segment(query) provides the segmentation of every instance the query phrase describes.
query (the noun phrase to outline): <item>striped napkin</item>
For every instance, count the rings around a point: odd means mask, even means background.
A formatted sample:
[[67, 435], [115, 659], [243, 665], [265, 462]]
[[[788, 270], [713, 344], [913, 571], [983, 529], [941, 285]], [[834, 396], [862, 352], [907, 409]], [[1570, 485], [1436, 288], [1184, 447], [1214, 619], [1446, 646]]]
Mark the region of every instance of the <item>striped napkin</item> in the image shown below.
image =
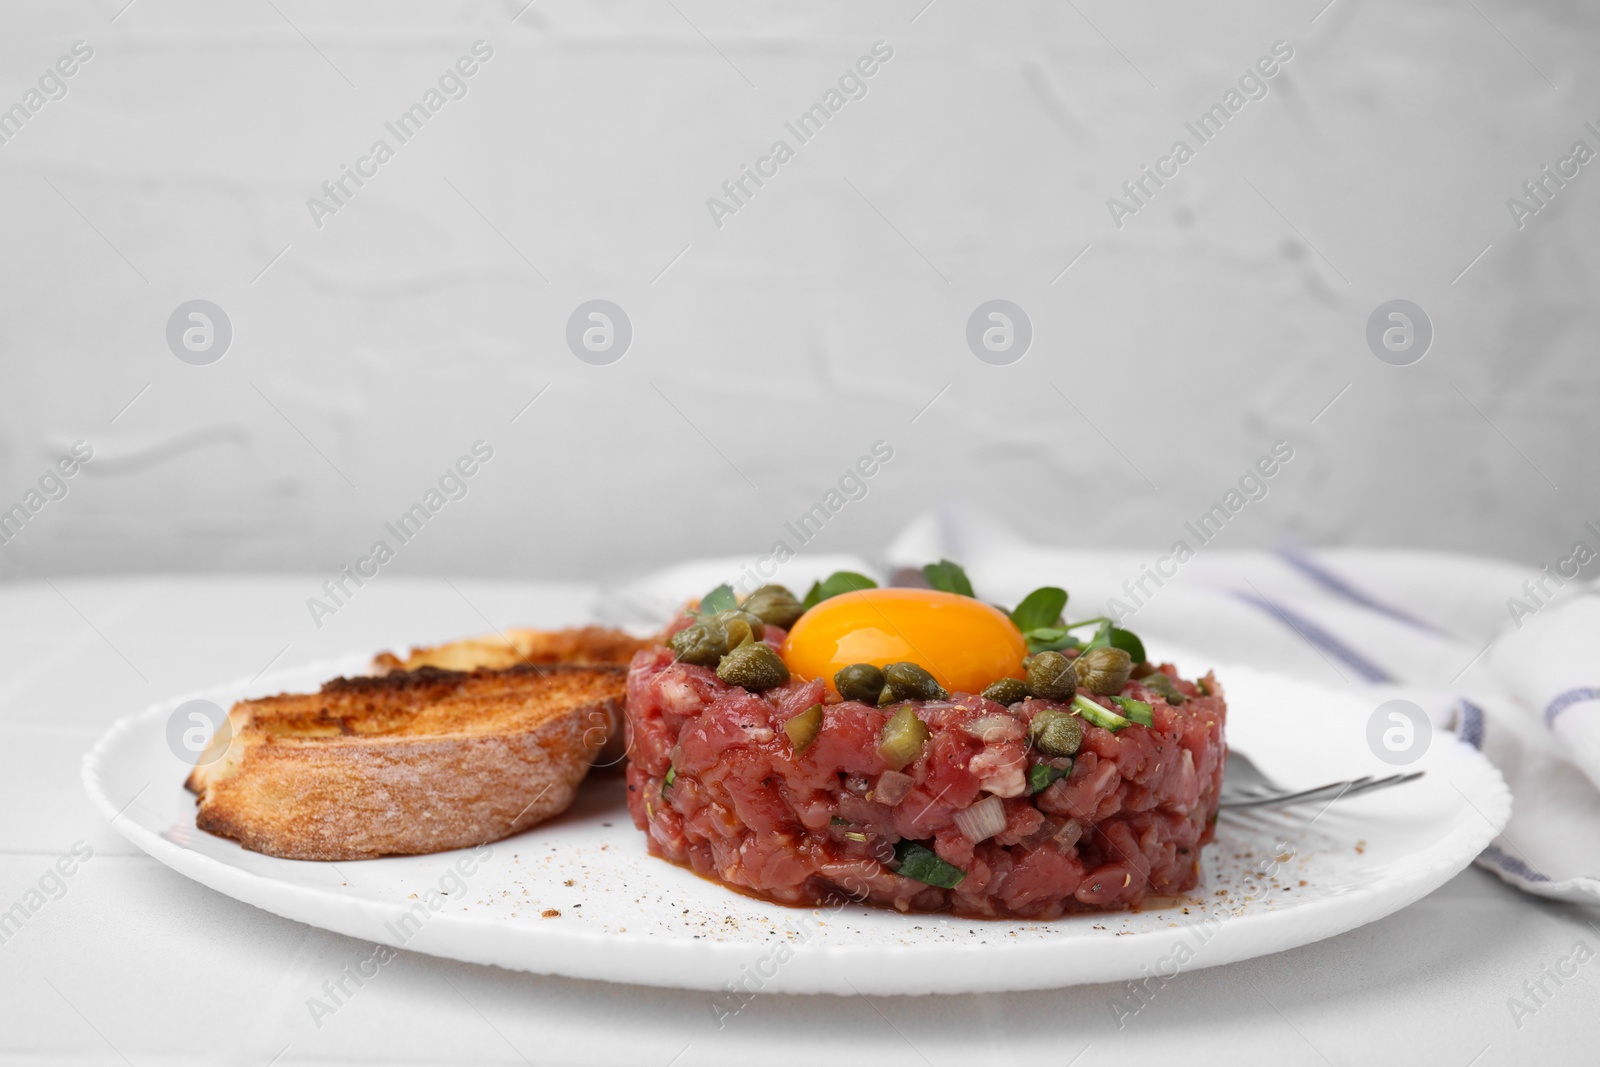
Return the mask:
[[1600, 905], [1600, 590], [1592, 584], [1555, 580], [1503, 562], [1455, 554], [1363, 549], [1231, 551], [1190, 541], [1187, 552], [1083, 551], [1032, 544], [981, 513], [952, 505], [918, 518], [887, 550], [891, 568], [947, 557], [962, 563], [983, 594], [1005, 603], [1044, 583], [1069, 589], [1076, 617], [1115, 613], [1146, 636], [1165, 639], [1211, 657], [1368, 690], [1375, 704], [1404, 698], [1425, 710], [1434, 729], [1481, 750], [1500, 770], [1513, 794], [1513, 815], [1506, 829], [1477, 859], [1478, 864], [1526, 893]]

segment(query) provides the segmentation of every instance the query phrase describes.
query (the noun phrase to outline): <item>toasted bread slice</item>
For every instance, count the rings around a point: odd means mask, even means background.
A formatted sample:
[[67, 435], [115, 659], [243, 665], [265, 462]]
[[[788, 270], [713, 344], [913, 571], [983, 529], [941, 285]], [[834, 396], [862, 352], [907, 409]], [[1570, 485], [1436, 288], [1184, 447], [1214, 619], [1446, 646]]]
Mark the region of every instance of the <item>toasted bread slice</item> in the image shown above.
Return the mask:
[[[639, 639], [617, 629], [598, 626], [589, 626], [550, 631], [516, 628], [430, 647], [413, 649], [404, 659], [385, 651], [374, 659], [374, 669], [380, 673], [429, 667], [468, 672], [480, 668], [501, 669], [523, 664], [627, 665], [635, 653], [659, 643], [657, 638]], [[621, 767], [626, 753], [625, 731], [621, 710], [622, 687], [618, 686], [617, 714], [607, 724], [606, 743], [594, 761], [595, 768]]]
[[373, 663], [379, 671], [412, 670], [425, 666], [468, 671], [480, 668], [503, 668], [521, 664], [627, 665], [636, 652], [658, 643], [656, 638], [638, 639], [620, 630], [597, 626], [587, 626], [552, 631], [518, 628], [426, 648], [414, 649], [403, 659], [389, 652], [380, 653]]
[[426, 668], [376, 677], [334, 679], [317, 694], [277, 696], [237, 703], [186, 782], [199, 795], [197, 825], [201, 830], [238, 840], [244, 847], [286, 859], [349, 860], [391, 854], [421, 854], [479, 845], [520, 831], [565, 810], [603, 742], [606, 728], [620, 715], [625, 670], [615, 666], [523, 666], [466, 673]]

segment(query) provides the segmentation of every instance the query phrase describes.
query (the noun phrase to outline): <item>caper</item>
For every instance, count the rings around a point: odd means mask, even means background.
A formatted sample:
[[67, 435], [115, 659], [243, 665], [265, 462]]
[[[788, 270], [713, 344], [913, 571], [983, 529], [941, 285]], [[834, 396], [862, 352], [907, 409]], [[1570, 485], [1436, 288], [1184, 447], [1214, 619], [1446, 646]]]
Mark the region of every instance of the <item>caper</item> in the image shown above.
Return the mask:
[[1157, 670], [1138, 680], [1146, 687], [1161, 695], [1168, 704], [1175, 707], [1182, 704], [1187, 698], [1183, 691], [1179, 690], [1171, 678], [1163, 672]]
[[710, 616], [710, 620], [726, 628], [735, 622], [741, 622], [747, 625], [755, 638], [759, 641], [764, 635], [765, 627], [763, 621], [755, 615], [742, 610], [726, 610]]
[[758, 692], [786, 683], [790, 677], [790, 672], [779, 656], [765, 642], [754, 642], [734, 649], [722, 657], [716, 673], [719, 679], [730, 685], [740, 686], [751, 692]]
[[772, 584], [759, 587], [747, 598], [742, 606], [743, 610], [758, 617], [765, 623], [787, 629], [791, 628], [806, 609], [800, 600], [793, 595], [791, 591], [781, 585]]
[[885, 687], [884, 673], [875, 665], [864, 663], [856, 663], [843, 668], [834, 675], [835, 686], [843, 699], [857, 701], [871, 705], [876, 705]]
[[1078, 686], [1098, 695], [1114, 695], [1119, 693], [1128, 681], [1132, 668], [1132, 657], [1124, 650], [1108, 646], [1101, 646], [1084, 651], [1073, 663]]
[[744, 618], [736, 617], [731, 619], [726, 623], [727, 641], [730, 650], [752, 643], [756, 638], [752, 627]]
[[989, 684], [981, 693], [984, 698], [1008, 706], [1027, 699], [1030, 694], [1029, 686], [1019, 679], [1007, 677], [999, 679]]
[[898, 700], [938, 700], [947, 697], [948, 693], [929, 672], [914, 663], [900, 662], [891, 664], [884, 668], [885, 688], [878, 701], [881, 706]]
[[715, 666], [729, 650], [727, 629], [710, 620], [697, 623], [677, 632], [669, 639], [668, 644], [675, 654], [678, 661], [701, 666]]
[[1026, 663], [1027, 687], [1034, 696], [1063, 703], [1070, 702], [1076, 693], [1079, 680], [1073, 669], [1073, 662], [1059, 652], [1047, 650], [1032, 657]]
[[1083, 730], [1082, 723], [1077, 717], [1057, 709], [1047, 708], [1035, 714], [1028, 727], [1029, 738], [1037, 749], [1052, 756], [1074, 756], [1081, 746]]

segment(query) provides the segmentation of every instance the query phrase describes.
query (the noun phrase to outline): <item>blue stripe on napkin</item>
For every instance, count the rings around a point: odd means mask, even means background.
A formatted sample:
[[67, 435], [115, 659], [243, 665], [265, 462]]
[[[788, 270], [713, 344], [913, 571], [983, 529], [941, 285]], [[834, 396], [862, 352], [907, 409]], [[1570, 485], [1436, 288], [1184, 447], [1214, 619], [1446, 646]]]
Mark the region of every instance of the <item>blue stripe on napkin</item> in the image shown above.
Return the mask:
[[1271, 614], [1293, 630], [1319, 650], [1342, 661], [1369, 683], [1378, 684], [1393, 682], [1393, 678], [1385, 669], [1352, 648], [1318, 624], [1302, 616], [1284, 609], [1263, 597], [1241, 591], [1233, 591], [1236, 598]]
[[1363, 607], [1422, 631], [1439, 636], [1449, 636], [1446, 632], [1429, 622], [1377, 599], [1323, 566], [1304, 550], [1294, 545], [1283, 545], [1276, 551], [1280, 558], [1328, 590]]
[[1544, 717], [1547, 727], [1552, 726], [1556, 718], [1568, 708], [1576, 704], [1591, 700], [1600, 700], [1600, 689], [1589, 687], [1579, 687], [1567, 691], [1559, 695], [1551, 701], [1544, 713]]
[[1462, 699], [1460, 703], [1460, 714], [1458, 719], [1457, 732], [1459, 738], [1476, 749], [1481, 750], [1484, 738], [1485, 718], [1483, 711], [1469, 701]]
[[1551, 881], [1548, 876], [1531, 868], [1522, 860], [1506, 853], [1497, 846], [1490, 844], [1478, 857], [1479, 862], [1486, 860], [1515, 877], [1530, 882], [1546, 882]]

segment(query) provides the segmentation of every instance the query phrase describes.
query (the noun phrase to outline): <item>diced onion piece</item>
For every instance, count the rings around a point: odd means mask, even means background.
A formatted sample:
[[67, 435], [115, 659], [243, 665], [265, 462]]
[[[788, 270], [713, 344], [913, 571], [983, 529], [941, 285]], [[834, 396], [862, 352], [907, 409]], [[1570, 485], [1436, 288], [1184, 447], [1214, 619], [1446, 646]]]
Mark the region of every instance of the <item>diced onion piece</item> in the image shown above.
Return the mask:
[[848, 793], [843, 793], [836, 799], [838, 813], [854, 826], [876, 827], [886, 825], [893, 819], [893, 812], [888, 806]]
[[963, 810], [956, 812], [953, 817], [958, 829], [970, 840], [975, 843], [983, 841], [1003, 831], [1006, 825], [1006, 816], [1000, 799], [994, 796], [990, 796]]
[[872, 794], [874, 800], [892, 806], [898, 805], [909, 793], [915, 785], [915, 779], [899, 771], [886, 771], [878, 778]]
[[1073, 848], [1082, 837], [1085, 829], [1083, 824], [1075, 820], [1069, 819], [1063, 825], [1053, 838], [1052, 842], [1057, 849], [1064, 853]]
[[994, 742], [1020, 739], [1024, 734], [1023, 726], [1014, 716], [1007, 714], [993, 714], [983, 716], [963, 726], [965, 732], [985, 742]]
[[790, 739], [797, 754], [804, 751], [815, 739], [820, 731], [823, 721], [823, 709], [820, 703], [814, 705], [791, 718], [784, 725], [784, 730]]
[[1043, 816], [1039, 825], [1033, 832], [1019, 842], [1024, 848], [1033, 849], [1052, 841], [1060, 830], [1060, 826], [1049, 816]]
[[929, 736], [929, 729], [916, 715], [910, 704], [903, 704], [897, 712], [885, 723], [878, 748], [879, 755], [890, 768], [898, 772], [918, 757]]

